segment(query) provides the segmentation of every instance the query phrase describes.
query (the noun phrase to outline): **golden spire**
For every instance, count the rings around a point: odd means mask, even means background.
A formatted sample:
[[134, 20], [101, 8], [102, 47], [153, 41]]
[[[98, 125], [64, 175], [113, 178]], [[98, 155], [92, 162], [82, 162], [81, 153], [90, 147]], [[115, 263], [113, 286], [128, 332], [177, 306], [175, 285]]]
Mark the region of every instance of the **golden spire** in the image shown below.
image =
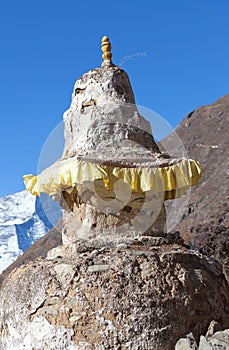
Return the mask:
[[104, 61], [103, 60], [102, 66], [110, 66], [114, 65], [112, 63], [111, 57], [112, 59], [112, 53], [110, 52], [112, 48], [109, 38], [106, 36], [105, 35], [102, 39], [101, 48], [103, 53], [102, 57]]

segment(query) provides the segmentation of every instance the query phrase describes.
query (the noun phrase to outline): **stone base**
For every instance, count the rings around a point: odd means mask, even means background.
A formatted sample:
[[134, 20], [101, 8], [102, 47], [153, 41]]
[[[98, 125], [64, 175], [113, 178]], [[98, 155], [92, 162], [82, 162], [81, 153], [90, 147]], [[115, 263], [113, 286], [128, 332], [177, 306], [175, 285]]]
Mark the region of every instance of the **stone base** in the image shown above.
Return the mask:
[[[223, 275], [221, 266], [197, 253], [176, 245], [144, 246], [134, 245], [128, 246], [120, 245], [112, 248], [86, 249], [80, 253], [71, 249], [77, 244], [59, 246], [58, 254], [48, 254], [47, 258], [40, 258], [33, 262], [28, 263], [13, 271], [4, 282], [4, 286], [0, 290], [0, 348], [5, 350], [44, 349], [97, 350], [120, 349], [131, 350], [135, 349], [148, 350], [174, 350], [176, 342], [186, 334], [192, 332], [195, 339], [199, 339], [201, 334], [205, 334], [211, 320], [217, 320], [223, 329], [229, 327], [228, 310], [226, 306], [229, 302], [229, 287]], [[148, 237], [153, 240], [157, 237]], [[219, 341], [219, 337], [213, 341]]]

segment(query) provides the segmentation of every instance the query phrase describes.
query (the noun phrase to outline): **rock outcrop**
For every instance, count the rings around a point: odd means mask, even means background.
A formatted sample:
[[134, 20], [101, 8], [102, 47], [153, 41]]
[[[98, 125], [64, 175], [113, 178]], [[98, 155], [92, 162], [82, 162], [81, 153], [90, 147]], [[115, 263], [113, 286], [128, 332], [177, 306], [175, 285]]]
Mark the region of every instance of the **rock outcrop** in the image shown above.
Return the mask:
[[198, 345], [192, 333], [188, 334], [186, 338], [182, 338], [176, 343], [175, 350], [228, 350], [229, 348], [229, 329], [223, 331], [219, 331], [210, 336], [202, 336], [201, 335], [200, 340]]
[[32, 349], [37, 350], [46, 349], [154, 349], [173, 350], [177, 341], [186, 334], [192, 332], [196, 338], [205, 333], [211, 320], [217, 320], [223, 328], [229, 327], [229, 287], [224, 277], [220, 264], [214, 262], [196, 252], [189, 250], [176, 242], [183, 243], [176, 236], [165, 236], [164, 238], [154, 237], [137, 240], [129, 244], [121, 244], [108, 248], [101, 247], [101, 244], [90, 246], [89, 242], [58, 247], [49, 251], [47, 258], [39, 258], [12, 271], [5, 280], [0, 293], [1, 349], [8, 350]]

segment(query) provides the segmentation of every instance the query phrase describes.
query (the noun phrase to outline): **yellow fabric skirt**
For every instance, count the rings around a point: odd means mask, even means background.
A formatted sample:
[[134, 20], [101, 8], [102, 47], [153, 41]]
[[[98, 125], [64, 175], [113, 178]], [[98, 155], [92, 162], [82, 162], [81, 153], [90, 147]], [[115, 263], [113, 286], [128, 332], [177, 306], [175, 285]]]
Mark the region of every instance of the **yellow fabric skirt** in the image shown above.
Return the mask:
[[89, 161], [68, 159], [57, 162], [42, 172], [37, 177], [31, 174], [23, 176], [26, 189], [34, 195], [39, 196], [41, 192], [52, 195], [58, 192], [71, 189], [88, 182], [93, 182], [97, 180], [103, 180], [105, 186], [108, 191], [113, 190], [116, 180], [122, 180], [131, 186], [132, 191], [137, 192], [141, 192], [152, 191], [156, 193], [161, 192], [165, 192], [165, 199], [171, 199], [179, 197], [190, 187], [197, 184], [202, 174], [202, 168], [198, 161], [190, 159], [182, 158], [178, 163], [169, 166], [161, 167], [114, 167], [102, 164], [97, 164]]

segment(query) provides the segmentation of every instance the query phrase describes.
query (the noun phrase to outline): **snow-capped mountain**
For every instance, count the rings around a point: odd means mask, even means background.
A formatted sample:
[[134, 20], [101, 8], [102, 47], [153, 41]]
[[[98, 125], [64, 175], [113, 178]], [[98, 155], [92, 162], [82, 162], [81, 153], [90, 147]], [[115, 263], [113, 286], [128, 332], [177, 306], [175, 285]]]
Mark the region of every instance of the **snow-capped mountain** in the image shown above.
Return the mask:
[[43, 194], [39, 197], [36, 197], [25, 191], [24, 191], [5, 196], [0, 198], [0, 273], [10, 265], [20, 255], [34, 243], [49, 231], [52, 227], [56, 225], [61, 216], [61, 210], [58, 204], [54, 202], [51, 198]]

